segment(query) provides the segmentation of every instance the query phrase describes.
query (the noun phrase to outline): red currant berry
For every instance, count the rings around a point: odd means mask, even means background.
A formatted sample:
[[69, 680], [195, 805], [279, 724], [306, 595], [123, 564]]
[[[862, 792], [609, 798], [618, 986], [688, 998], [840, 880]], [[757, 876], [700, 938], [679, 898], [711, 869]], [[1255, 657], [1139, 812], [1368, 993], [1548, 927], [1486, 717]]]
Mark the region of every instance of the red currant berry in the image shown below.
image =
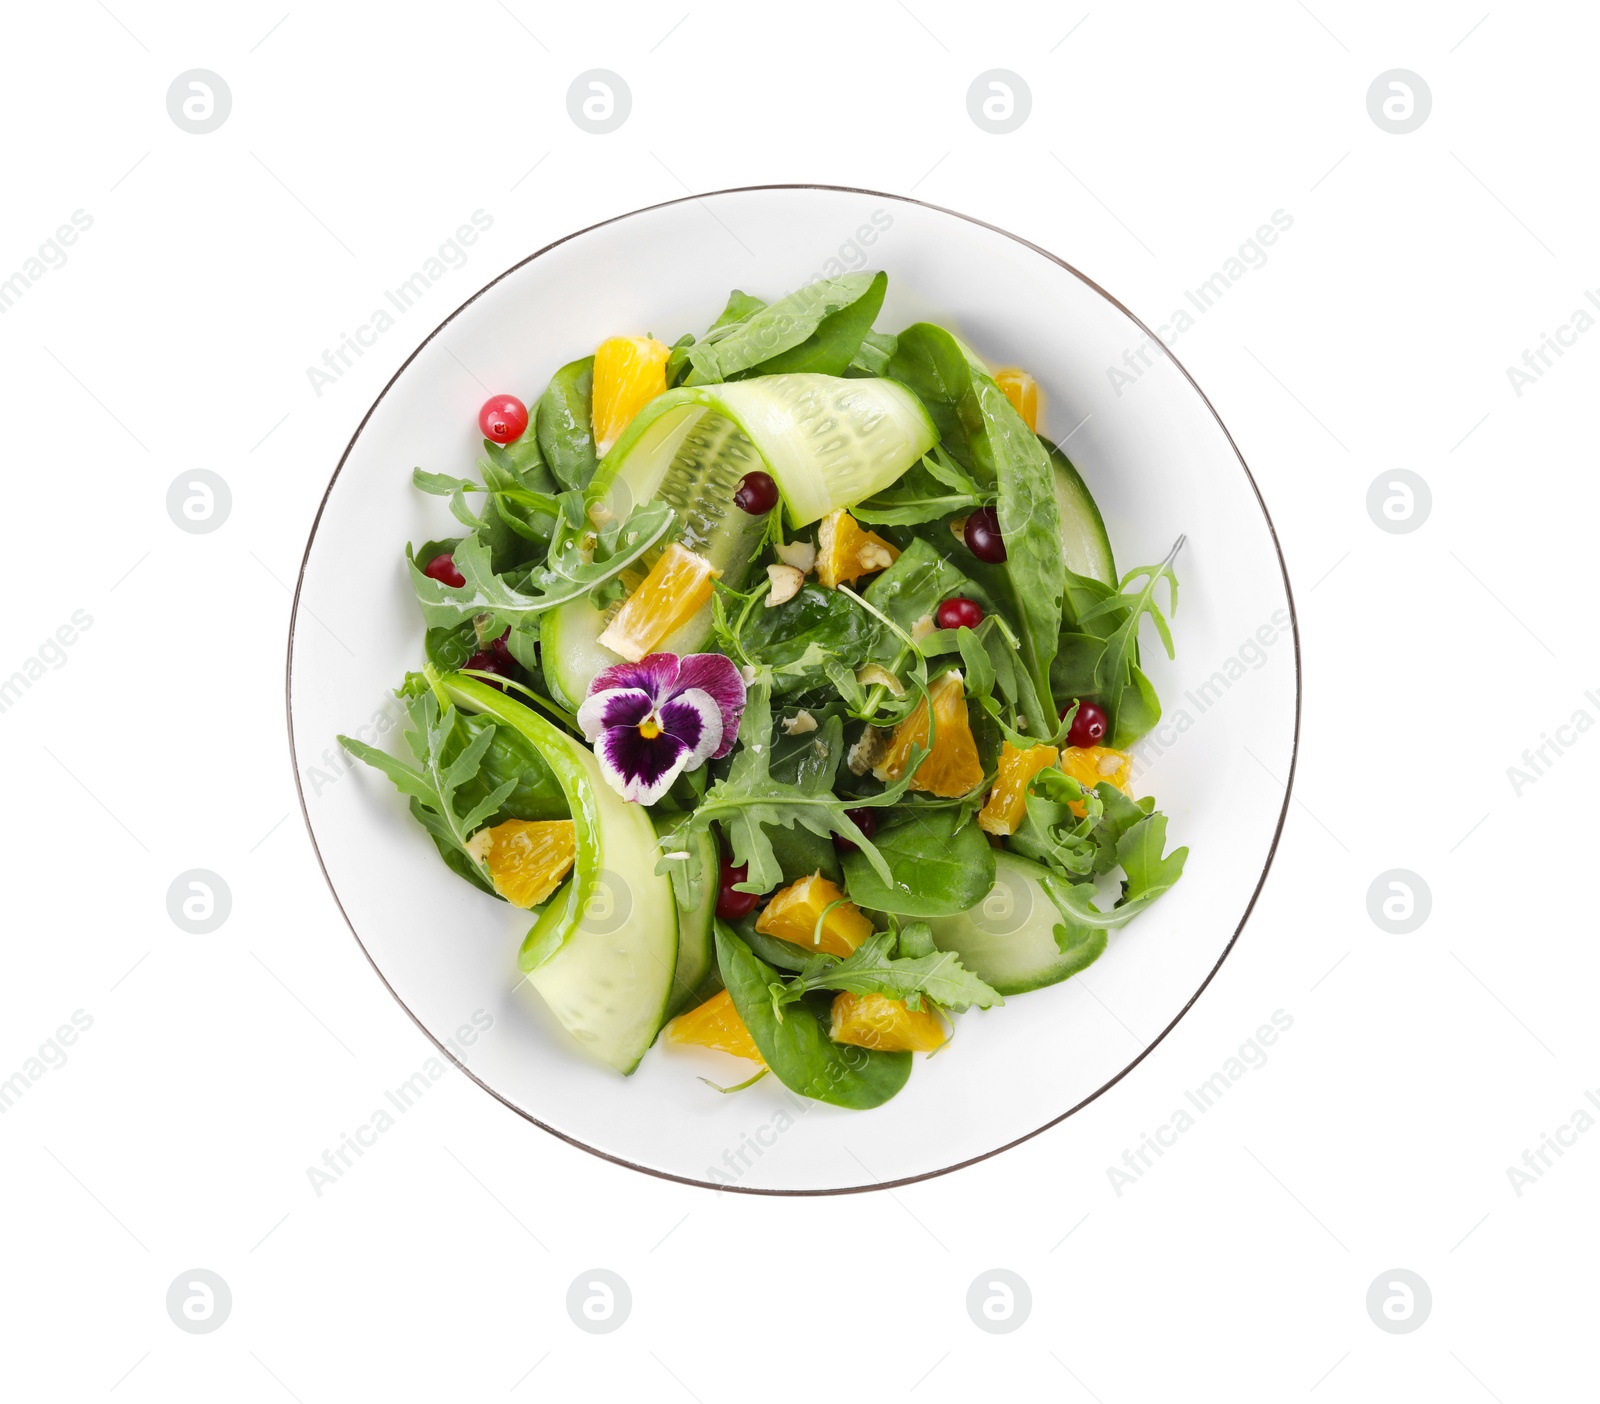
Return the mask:
[[1001, 563], [1007, 559], [1007, 552], [998, 521], [996, 510], [991, 507], [984, 507], [973, 513], [967, 520], [964, 530], [964, 539], [967, 546], [978, 559], [988, 563]]
[[719, 887], [715, 911], [717, 917], [727, 920], [738, 920], [754, 909], [760, 899], [758, 894], [736, 890], [734, 884], [747, 881], [747, 865], [733, 865], [725, 859], [721, 864]]
[[777, 505], [779, 498], [777, 485], [769, 474], [758, 470], [746, 474], [742, 477], [734, 494], [734, 503], [744, 512], [751, 515], [765, 514]]
[[453, 588], [462, 588], [466, 583], [463, 577], [455, 567], [451, 553], [441, 553], [427, 563], [423, 571], [424, 575]]
[[1080, 702], [1068, 735], [1069, 744], [1074, 747], [1087, 748], [1101, 744], [1109, 730], [1109, 719], [1104, 709], [1092, 702]]
[[514, 662], [508, 647], [508, 642], [510, 631], [509, 626], [500, 636], [492, 641], [488, 647], [490, 652], [506, 661], [508, 665]]
[[485, 402], [479, 412], [478, 421], [483, 435], [497, 444], [508, 444], [521, 437], [528, 427], [529, 415], [526, 406], [516, 397], [506, 394], [494, 395]]
[[[866, 838], [871, 839], [876, 833], [878, 824], [877, 813], [874, 808], [864, 807], [845, 810], [846, 816], [851, 819]], [[858, 846], [855, 842], [836, 833], [832, 840], [837, 851], [844, 853], [856, 851]]]
[[941, 629], [976, 628], [984, 616], [982, 608], [975, 602], [965, 597], [954, 597], [944, 601], [939, 605], [935, 614], [936, 625]]

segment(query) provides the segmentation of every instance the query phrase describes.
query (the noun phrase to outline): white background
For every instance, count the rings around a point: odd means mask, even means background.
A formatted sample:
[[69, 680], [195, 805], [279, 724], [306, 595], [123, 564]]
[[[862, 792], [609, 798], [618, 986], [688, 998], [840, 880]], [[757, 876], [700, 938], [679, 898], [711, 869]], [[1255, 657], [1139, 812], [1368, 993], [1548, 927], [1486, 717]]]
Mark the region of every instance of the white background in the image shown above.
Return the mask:
[[[0, 676], [19, 668], [80, 608], [94, 622], [0, 718], [6, 763], [7, 978], [0, 990], [0, 1080], [19, 1070], [77, 1009], [92, 1027], [0, 1116], [6, 1220], [0, 1379], [15, 1398], [284, 1399], [490, 1397], [915, 1397], [1349, 1399], [1565, 1397], [1588, 1369], [1599, 1135], [1583, 1135], [1518, 1195], [1506, 1172], [1600, 1088], [1588, 793], [1600, 740], [1588, 732], [1518, 795], [1506, 771], [1600, 687], [1590, 620], [1596, 335], [1578, 343], [1518, 397], [1506, 371], [1597, 290], [1592, 16], [1578, 6], [1295, 4], [966, 7], [938, 0], [797, 7], [494, 4], [300, 9], [75, 2], [9, 13], [3, 280], [79, 209], [93, 226], [0, 317], [10, 529]], [[290, 585], [332, 466], [375, 393], [438, 320], [507, 265], [579, 226], [687, 191], [795, 179], [908, 192], [997, 223], [1064, 256], [1154, 325], [1280, 209], [1294, 226], [1174, 347], [1234, 434], [1275, 518], [1297, 594], [1307, 690], [1296, 797], [1271, 879], [1232, 957], [1178, 1029], [1120, 1085], [1063, 1126], [974, 1169], [890, 1193], [798, 1202], [712, 1194], [618, 1169], [541, 1133], [452, 1072], [320, 1198], [305, 1173], [434, 1051], [381, 986], [338, 916], [303, 833], [286, 751], [281, 682]], [[320, 397], [305, 372], [480, 208], [492, 230]], [[1120, 1196], [1107, 1173], [1279, 1009], [1294, 1020], [1268, 1057]], [[569, 1282], [598, 1266], [628, 1281], [633, 1315], [614, 1335], [582, 1334], [564, 1309]], [[600, 66], [626, 78], [634, 110], [613, 135], [582, 133], [565, 112], [571, 79]], [[1011, 1335], [980, 1333], [964, 1308], [972, 1279], [1001, 1266], [1030, 1284], [1033, 1315]], [[199, 1266], [231, 1285], [233, 1314], [213, 1335], [180, 1333], [164, 1307], [169, 1283]], [[200, 467], [231, 485], [232, 515], [213, 535], [185, 535], [166, 516], [167, 485]], [[223, 875], [234, 909], [218, 932], [191, 936], [167, 917], [167, 886], [191, 867]], [[1033, 90], [1030, 120], [998, 137], [968, 119], [966, 89], [987, 68], [1015, 70]], [[167, 117], [168, 84], [196, 66], [222, 74], [234, 96], [227, 123], [196, 137]], [[1368, 1284], [1397, 1267], [1428, 1281], [1433, 1315], [1411, 1335], [1382, 1333], [1365, 1310]], [[1434, 508], [1420, 531], [1388, 535], [1366, 515], [1368, 484], [1399, 467], [1428, 481]], [[1392, 67], [1423, 75], [1434, 109], [1419, 131], [1395, 137], [1368, 118], [1367, 87]], [[1430, 920], [1400, 937], [1368, 919], [1367, 887], [1391, 867], [1420, 873], [1433, 893]]]

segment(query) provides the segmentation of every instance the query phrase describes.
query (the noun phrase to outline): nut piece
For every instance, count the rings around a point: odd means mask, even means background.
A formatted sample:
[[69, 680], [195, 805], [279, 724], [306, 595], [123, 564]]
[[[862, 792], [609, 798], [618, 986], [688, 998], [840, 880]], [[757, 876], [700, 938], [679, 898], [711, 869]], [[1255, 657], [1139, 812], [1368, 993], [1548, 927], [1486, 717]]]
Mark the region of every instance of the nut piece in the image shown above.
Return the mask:
[[937, 629], [933, 615], [925, 614], [912, 623], [910, 635], [914, 642], [919, 642]]
[[784, 719], [781, 724], [783, 732], [787, 735], [798, 735], [812, 732], [817, 729], [817, 722], [809, 711], [801, 710], [793, 717]]
[[814, 568], [816, 560], [816, 546], [803, 540], [773, 546], [775, 553], [784, 564], [799, 570], [803, 574], [808, 573]]
[[467, 842], [465, 847], [479, 866], [487, 865], [489, 851], [492, 841], [492, 830], [490, 826], [485, 826], [472, 836]]
[[890, 732], [868, 725], [847, 753], [847, 764], [851, 772], [859, 776], [876, 766], [889, 749]]
[[767, 608], [775, 607], [792, 599], [799, 591], [804, 581], [804, 573], [795, 566], [786, 565], [770, 565], [765, 568], [772, 586], [764, 603]]
[[857, 559], [864, 573], [870, 573], [888, 568], [894, 562], [894, 558], [886, 548], [874, 542], [869, 542], [857, 552]]

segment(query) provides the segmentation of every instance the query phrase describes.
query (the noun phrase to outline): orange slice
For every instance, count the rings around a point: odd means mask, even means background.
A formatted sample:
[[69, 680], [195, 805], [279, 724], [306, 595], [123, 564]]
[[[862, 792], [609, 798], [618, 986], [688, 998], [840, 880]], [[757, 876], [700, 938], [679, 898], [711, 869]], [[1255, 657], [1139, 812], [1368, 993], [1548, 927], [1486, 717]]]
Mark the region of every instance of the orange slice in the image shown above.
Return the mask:
[[671, 348], [653, 338], [617, 336], [604, 341], [596, 350], [593, 367], [592, 414], [596, 453], [603, 456], [616, 441], [642, 407], [667, 389], [665, 367]]
[[546, 901], [570, 872], [575, 858], [575, 827], [572, 819], [552, 821], [509, 820], [475, 834], [468, 845], [484, 862], [496, 891], [513, 905], [527, 910]]
[[[932, 750], [913, 775], [909, 788], [948, 798], [959, 797], [972, 791], [984, 778], [984, 771], [970, 727], [962, 675], [958, 670], [947, 671], [930, 686], [937, 729]], [[894, 730], [883, 758], [872, 770], [876, 778], [888, 782], [896, 781], [904, 774], [912, 749], [928, 745], [928, 701], [924, 698]]]
[[902, 1001], [891, 999], [879, 993], [857, 994], [842, 992], [833, 1000], [831, 1034], [832, 1041], [883, 1051], [933, 1052], [944, 1044], [946, 1036], [940, 1020], [925, 1000], [921, 1009], [913, 1011]]
[[689, 621], [711, 598], [714, 578], [722, 573], [707, 560], [674, 542], [667, 547], [600, 636], [598, 643], [630, 661], [638, 662], [674, 631]]
[[[1131, 756], [1109, 747], [1095, 746], [1090, 748], [1068, 747], [1061, 753], [1060, 766], [1063, 772], [1075, 779], [1086, 789], [1093, 790], [1098, 783], [1108, 782], [1127, 794], [1131, 774]], [[1081, 818], [1084, 811], [1081, 802], [1074, 802], [1069, 807]]]
[[1010, 367], [997, 370], [994, 379], [1021, 416], [1029, 429], [1037, 433], [1039, 396], [1038, 384], [1028, 372], [1019, 368]]
[[[848, 957], [872, 933], [873, 925], [852, 902], [843, 900], [844, 894], [838, 886], [818, 873], [798, 880], [774, 895], [756, 922], [756, 930], [816, 952]], [[816, 931], [819, 917], [823, 920], [820, 934]]]
[[887, 568], [899, 557], [899, 549], [873, 532], [866, 531], [843, 509], [837, 509], [822, 519], [819, 526], [815, 567], [819, 583], [830, 589], [856, 581], [860, 576]]
[[764, 1065], [757, 1046], [737, 1011], [728, 992], [723, 990], [693, 1009], [672, 1020], [667, 1027], [667, 1038], [676, 1043], [708, 1047]]
[[1039, 745], [1019, 750], [1006, 740], [1003, 744], [996, 780], [986, 803], [977, 816], [978, 825], [987, 832], [999, 836], [1007, 836], [1014, 832], [1026, 813], [1025, 800], [1029, 783], [1038, 772], [1055, 764], [1059, 753], [1053, 746]]

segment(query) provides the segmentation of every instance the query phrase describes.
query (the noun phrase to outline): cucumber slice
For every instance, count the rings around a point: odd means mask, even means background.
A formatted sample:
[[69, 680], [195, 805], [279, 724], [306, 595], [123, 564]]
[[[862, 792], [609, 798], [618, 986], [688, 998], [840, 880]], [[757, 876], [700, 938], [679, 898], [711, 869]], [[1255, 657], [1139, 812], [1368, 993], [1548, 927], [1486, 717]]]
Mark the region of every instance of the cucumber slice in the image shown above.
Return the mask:
[[919, 400], [896, 381], [797, 373], [757, 377], [734, 383], [680, 387], [657, 397], [642, 409], [600, 465], [589, 491], [592, 498], [605, 498], [615, 512], [660, 495], [678, 506], [674, 482], [683, 472], [683, 451], [702, 463], [715, 450], [727, 496], [703, 491], [683, 497], [696, 510], [738, 513], [729, 499], [739, 476], [759, 465], [771, 474], [785, 499], [791, 523], [800, 528], [892, 484], [936, 443], [936, 430]]
[[[678, 510], [678, 521], [660, 549], [673, 540], [709, 560], [729, 586], [742, 589], [765, 527], [765, 518], [744, 513], [732, 501], [740, 478], [754, 469], [769, 471], [781, 490], [794, 525], [806, 525], [837, 507], [851, 505], [899, 478], [934, 442], [934, 430], [919, 401], [895, 381], [791, 374], [667, 391], [643, 408], [599, 466], [587, 496], [621, 518], [640, 503], [661, 498]], [[553, 700], [575, 711], [597, 672], [623, 660], [597, 642], [607, 621], [588, 600], [575, 600], [546, 615], [541, 627], [541, 660]], [[658, 646], [681, 655], [698, 651], [711, 633], [712, 611], [709, 603]]]
[[522, 733], [547, 759], [568, 796], [577, 830], [578, 854], [573, 877], [550, 899], [524, 945], [524, 952], [554, 949], [526, 976], [565, 1029], [589, 1053], [621, 1073], [630, 1073], [654, 1040], [665, 1018], [678, 951], [678, 917], [670, 880], [654, 873], [659, 851], [649, 814], [642, 806], [626, 802], [605, 783], [592, 752], [531, 710], [473, 679], [447, 675], [440, 684], [456, 705], [486, 714]]
[[[700, 902], [691, 908], [679, 904], [677, 908], [679, 938], [677, 956], [666, 1018], [671, 1018], [709, 998], [720, 984], [720, 976], [715, 973], [714, 921], [717, 890], [715, 879], [719, 869], [716, 841], [708, 830], [699, 830], [691, 841], [697, 850], [702, 877]], [[681, 814], [652, 816], [658, 836], [675, 828], [681, 820]]]
[[1066, 566], [1075, 573], [1115, 587], [1118, 579], [1111, 546], [1099, 509], [1082, 478], [1063, 452], [1050, 441], [1040, 436], [1040, 441], [1048, 451], [1054, 472], [1054, 489], [1062, 527]]
[[1089, 966], [1105, 949], [1106, 933], [1099, 929], [1064, 952], [1057, 945], [1053, 930], [1064, 922], [1045, 885], [1051, 876], [1045, 867], [1001, 849], [995, 853], [996, 881], [988, 896], [972, 910], [953, 916], [928, 920], [937, 948], [958, 954], [964, 966], [1005, 996], [1019, 994], [1057, 983]]

